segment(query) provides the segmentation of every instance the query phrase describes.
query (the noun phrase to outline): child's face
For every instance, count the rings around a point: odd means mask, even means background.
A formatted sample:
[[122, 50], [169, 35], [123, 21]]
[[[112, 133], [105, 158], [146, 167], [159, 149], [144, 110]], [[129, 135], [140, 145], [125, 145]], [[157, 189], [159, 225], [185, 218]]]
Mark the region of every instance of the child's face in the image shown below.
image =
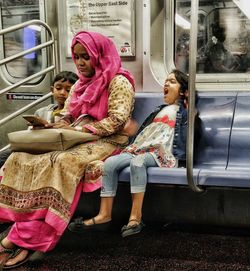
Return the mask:
[[176, 79], [174, 73], [171, 73], [166, 80], [164, 86], [164, 99], [165, 103], [170, 104], [177, 104], [179, 99], [180, 99], [180, 89], [181, 85], [179, 83]]
[[66, 99], [67, 99], [69, 92], [73, 84], [68, 81], [64, 81], [64, 79], [62, 79], [60, 80], [55, 82], [53, 88], [52, 86], [52, 91], [54, 98], [60, 107], [60, 104], [63, 108]]

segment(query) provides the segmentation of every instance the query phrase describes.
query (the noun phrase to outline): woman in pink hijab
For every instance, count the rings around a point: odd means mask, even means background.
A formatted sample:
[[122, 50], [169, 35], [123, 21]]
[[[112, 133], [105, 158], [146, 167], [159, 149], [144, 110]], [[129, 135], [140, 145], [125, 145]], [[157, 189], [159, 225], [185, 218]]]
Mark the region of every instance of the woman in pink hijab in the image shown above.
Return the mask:
[[90, 192], [100, 188], [100, 183], [103, 161], [108, 157], [119, 152], [128, 142], [127, 123], [129, 123], [134, 102], [134, 82], [130, 73], [122, 68], [120, 58], [113, 42], [108, 38], [98, 33], [82, 31], [76, 34], [72, 42], [72, 57], [78, 71], [79, 79], [71, 90], [63, 111], [64, 115], [60, 121], [53, 128], [63, 128], [91, 133], [99, 136], [99, 140], [81, 144], [64, 151], [51, 152], [39, 155], [34, 155], [22, 152], [14, 153], [9, 157], [4, 166], [2, 179], [0, 185], [0, 222], [15, 222], [10, 228], [0, 235], [0, 268], [14, 268], [26, 262], [35, 251], [45, 252], [54, 248], [69, 223], [77, 204], [82, 191]]

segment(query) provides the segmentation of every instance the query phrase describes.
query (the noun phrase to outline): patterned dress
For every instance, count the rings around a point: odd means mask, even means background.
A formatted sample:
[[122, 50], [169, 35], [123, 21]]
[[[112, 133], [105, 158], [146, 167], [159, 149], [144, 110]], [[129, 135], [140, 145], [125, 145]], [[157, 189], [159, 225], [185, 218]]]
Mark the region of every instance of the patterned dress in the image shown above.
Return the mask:
[[152, 123], [145, 127], [138, 135], [133, 143], [126, 148], [123, 152], [128, 152], [136, 155], [145, 153], [146, 152], [150, 152], [153, 156], [155, 160], [159, 167], [175, 167], [176, 163], [176, 159], [172, 153], [175, 126], [176, 118], [176, 114], [180, 106], [174, 104], [165, 107], [157, 114]]
[[[12, 153], [3, 167], [3, 174], [0, 186], [0, 221], [8, 222], [12, 221], [16, 222], [10, 231], [16, 231], [17, 235], [16, 239], [12, 233], [12, 242], [22, 247], [29, 248], [34, 250], [47, 251], [53, 248], [64, 231], [75, 209], [82, 190], [87, 191], [92, 191], [100, 187], [99, 179], [102, 172], [102, 164], [105, 159], [111, 155], [118, 152], [127, 145], [128, 139], [127, 135], [122, 134], [122, 130], [127, 120], [130, 118], [134, 102], [134, 89], [128, 80], [123, 75], [117, 75], [111, 82], [109, 87], [108, 116], [102, 120], [95, 123], [92, 119], [89, 123], [95, 130], [96, 134], [101, 137], [99, 140], [79, 145], [65, 151], [59, 151], [36, 155], [27, 153], [19, 152]], [[33, 229], [32, 233], [25, 234], [26, 229]], [[39, 231], [43, 231], [44, 235], [39, 234]]]

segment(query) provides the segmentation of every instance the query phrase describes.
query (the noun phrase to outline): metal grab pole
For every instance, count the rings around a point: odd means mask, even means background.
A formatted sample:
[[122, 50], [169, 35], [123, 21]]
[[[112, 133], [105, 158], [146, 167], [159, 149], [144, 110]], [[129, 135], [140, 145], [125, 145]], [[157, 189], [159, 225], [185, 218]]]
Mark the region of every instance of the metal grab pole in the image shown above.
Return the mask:
[[194, 180], [193, 173], [193, 164], [194, 142], [194, 125], [196, 110], [195, 106], [196, 78], [196, 64], [197, 50], [198, 16], [199, 0], [191, 0], [191, 27], [190, 32], [189, 55], [189, 82], [188, 97], [189, 101], [188, 106], [188, 118], [187, 141], [187, 155], [186, 153], [187, 166], [186, 168], [187, 172], [188, 186], [195, 192], [204, 192], [201, 188], [198, 187]]

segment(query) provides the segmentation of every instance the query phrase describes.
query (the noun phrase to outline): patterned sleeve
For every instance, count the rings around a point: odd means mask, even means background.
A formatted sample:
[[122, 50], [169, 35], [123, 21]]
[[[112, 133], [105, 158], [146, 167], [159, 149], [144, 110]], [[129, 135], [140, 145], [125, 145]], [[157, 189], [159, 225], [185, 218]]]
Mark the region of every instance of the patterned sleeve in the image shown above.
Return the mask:
[[108, 117], [100, 121], [85, 125], [84, 127], [90, 130], [97, 135], [102, 136], [108, 136], [113, 134], [117, 132], [122, 129], [126, 122], [129, 118], [133, 109], [134, 103], [134, 91], [133, 87], [126, 77], [121, 75], [117, 75], [111, 82], [109, 88], [108, 111]]

